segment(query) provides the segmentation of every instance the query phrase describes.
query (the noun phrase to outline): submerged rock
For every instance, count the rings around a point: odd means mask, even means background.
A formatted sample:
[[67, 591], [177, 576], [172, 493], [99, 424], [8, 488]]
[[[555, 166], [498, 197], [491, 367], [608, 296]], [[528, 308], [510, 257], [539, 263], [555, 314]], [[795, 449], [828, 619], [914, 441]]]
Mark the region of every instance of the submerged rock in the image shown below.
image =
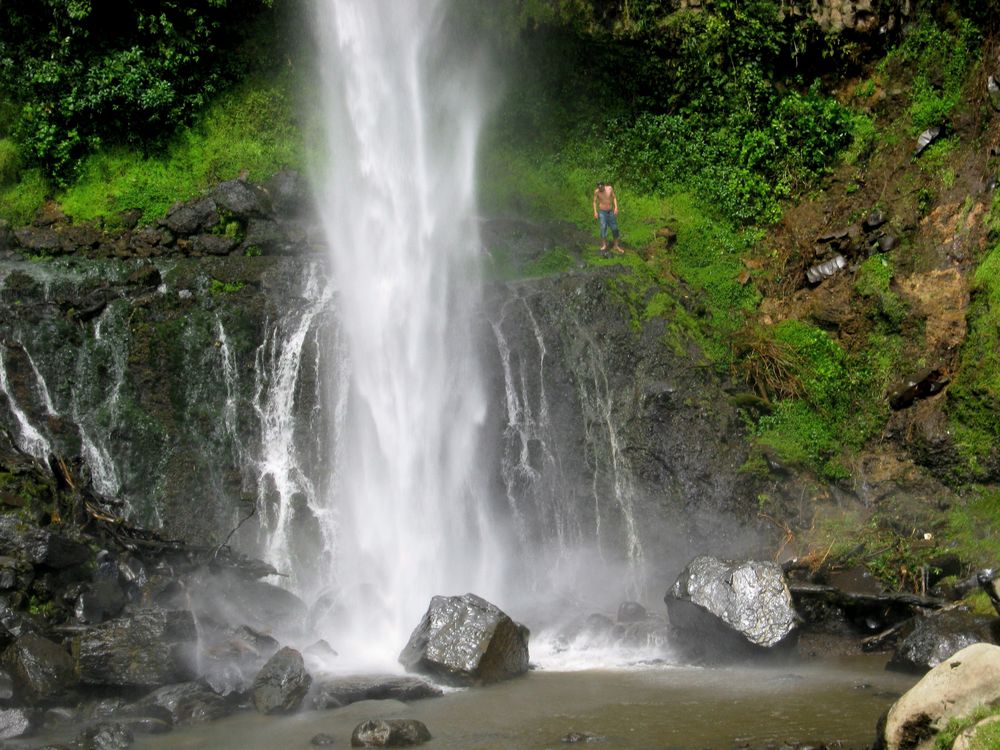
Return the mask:
[[363, 722], [356, 727], [352, 733], [351, 742], [351, 747], [402, 747], [419, 745], [431, 739], [431, 734], [423, 723], [414, 719], [376, 719]]
[[286, 647], [278, 651], [264, 666], [254, 681], [253, 690], [253, 703], [258, 712], [265, 714], [275, 714], [292, 713], [299, 708], [312, 682], [312, 677], [306, 672], [301, 654], [292, 648]]
[[725, 633], [739, 636], [744, 643], [763, 648], [775, 647], [795, 631], [797, 618], [781, 567], [770, 561], [725, 561], [709, 556], [700, 556], [689, 563], [665, 597], [671, 624], [678, 629], [689, 631], [708, 641], [717, 635], [721, 645], [726, 645]]
[[435, 596], [421, 622], [413, 632], [399, 659], [407, 670], [427, 674], [448, 684], [465, 685], [494, 682], [522, 674], [528, 670], [528, 629], [517, 623], [493, 604], [473, 594], [451, 597]]
[[232, 708], [225, 699], [198, 682], [188, 682], [165, 686], [154, 691], [132, 707], [128, 713], [135, 715], [149, 714], [163, 716], [173, 727], [200, 723], [221, 718], [232, 712]]
[[76, 739], [77, 747], [81, 750], [124, 750], [134, 743], [134, 736], [130, 728], [121, 722], [110, 722], [91, 727], [83, 731]]
[[876, 744], [885, 750], [930, 750], [934, 745], [936, 736], [952, 718], [967, 716], [980, 706], [1000, 704], [1000, 647], [988, 644], [976, 644], [963, 649], [930, 671], [889, 709]]
[[34, 722], [34, 716], [30, 709], [22, 708], [10, 708], [8, 709], [0, 709], [0, 740], [10, 739], [16, 737], [22, 736], [30, 731]]
[[313, 704], [316, 709], [325, 709], [342, 707], [360, 701], [393, 699], [403, 701], [417, 700], [442, 695], [442, 690], [417, 677], [392, 675], [367, 676], [340, 677], [323, 681], [314, 690]]

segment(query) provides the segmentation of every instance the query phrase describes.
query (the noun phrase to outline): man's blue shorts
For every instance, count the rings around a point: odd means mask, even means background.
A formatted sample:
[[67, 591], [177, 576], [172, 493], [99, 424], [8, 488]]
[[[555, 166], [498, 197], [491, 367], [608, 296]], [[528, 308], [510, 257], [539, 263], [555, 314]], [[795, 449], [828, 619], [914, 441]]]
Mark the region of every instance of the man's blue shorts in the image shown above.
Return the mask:
[[600, 228], [600, 236], [603, 241], [606, 238], [609, 227], [615, 240], [619, 238], [619, 231], [617, 223], [617, 216], [613, 210], [599, 210], [598, 213]]

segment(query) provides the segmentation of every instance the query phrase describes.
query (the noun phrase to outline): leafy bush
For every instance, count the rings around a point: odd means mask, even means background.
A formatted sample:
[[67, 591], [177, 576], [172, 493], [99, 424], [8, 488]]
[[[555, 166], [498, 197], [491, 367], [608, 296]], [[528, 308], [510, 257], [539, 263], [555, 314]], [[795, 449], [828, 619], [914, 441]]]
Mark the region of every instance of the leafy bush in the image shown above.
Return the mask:
[[231, 52], [258, 11], [271, 5], [271, 0], [257, 0], [250, 4], [224, 0], [163, 1], [130, 0], [120, 3], [94, 3], [89, 0], [11, 0], [0, 5], [0, 89], [21, 105], [16, 131], [26, 156], [43, 167], [45, 172], [64, 184], [72, 175], [80, 157], [106, 143], [138, 145], [157, 141], [201, 108], [223, 85], [245, 69], [246, 60]]
[[6, 185], [14, 181], [18, 178], [20, 171], [20, 155], [16, 144], [8, 138], [0, 138], [0, 186]]

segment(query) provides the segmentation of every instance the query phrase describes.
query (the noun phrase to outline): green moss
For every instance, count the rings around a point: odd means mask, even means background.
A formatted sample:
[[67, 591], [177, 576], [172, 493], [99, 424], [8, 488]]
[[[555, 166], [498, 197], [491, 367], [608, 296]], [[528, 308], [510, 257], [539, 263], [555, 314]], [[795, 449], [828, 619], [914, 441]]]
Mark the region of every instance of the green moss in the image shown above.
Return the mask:
[[[950, 750], [961, 733], [987, 718], [1000, 715], [1000, 707], [982, 705], [966, 716], [951, 719], [940, 733], [934, 739], [934, 750]], [[993, 722], [977, 732], [973, 743], [968, 746], [968, 750], [994, 750], [1000, 746], [1000, 722]]]
[[961, 500], [960, 504], [949, 509], [946, 516], [946, 532], [957, 555], [974, 567], [994, 566], [1000, 558], [1000, 537], [994, 532], [1000, 523], [1000, 488], [979, 487]]
[[20, 173], [20, 180], [4, 185], [0, 182], [0, 218], [7, 220], [14, 226], [23, 225], [29, 223], [38, 209], [42, 206], [48, 195], [48, 187], [40, 170], [32, 169]]
[[908, 309], [904, 301], [889, 288], [893, 274], [891, 261], [886, 255], [878, 254], [866, 259], [860, 266], [854, 284], [855, 293], [875, 304], [873, 311], [896, 331], [907, 315]]
[[956, 445], [965, 463], [964, 472], [968, 477], [974, 479], [981, 475], [983, 465], [995, 450], [1000, 437], [1000, 421], [995, 417], [1000, 411], [1000, 244], [997, 244], [979, 265], [973, 278], [972, 297], [968, 317], [968, 333], [960, 354], [960, 366], [948, 393], [947, 406]]
[[120, 222], [119, 214], [125, 210], [140, 209], [144, 223], [163, 216], [174, 202], [195, 197], [215, 183], [247, 173], [251, 179], [262, 180], [284, 167], [302, 165], [302, 148], [293, 104], [287, 92], [291, 84], [286, 75], [278, 78], [253, 78], [217, 98], [193, 126], [180, 131], [163, 152], [145, 155], [133, 150], [122, 148], [105, 150], [86, 158], [81, 165], [79, 179], [58, 197], [66, 214], [78, 220], [102, 220], [110, 227]]
[[214, 278], [210, 280], [208, 290], [210, 294], [215, 295], [230, 294], [235, 293], [241, 290], [245, 287], [245, 283], [240, 281], [232, 282], [225, 282]]

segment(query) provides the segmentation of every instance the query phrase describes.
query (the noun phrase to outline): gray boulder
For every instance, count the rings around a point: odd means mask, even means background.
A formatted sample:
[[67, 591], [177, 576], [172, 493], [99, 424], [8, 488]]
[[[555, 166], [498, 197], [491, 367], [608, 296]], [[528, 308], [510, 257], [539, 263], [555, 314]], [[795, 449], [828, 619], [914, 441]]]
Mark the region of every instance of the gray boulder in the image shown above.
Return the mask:
[[125, 711], [130, 716], [149, 716], [166, 720], [173, 726], [191, 725], [221, 718], [232, 713], [232, 708], [226, 700], [199, 682], [188, 682], [165, 686], [154, 691]]
[[16, 551], [33, 564], [59, 569], [77, 566], [89, 560], [91, 556], [89, 548], [82, 542], [62, 534], [40, 528], [11, 513], [1, 513], [0, 518], [0, 547], [9, 553]]
[[215, 202], [210, 198], [204, 198], [193, 202], [180, 205], [171, 210], [162, 223], [174, 234], [182, 236], [188, 236], [211, 228], [217, 225], [219, 221], [219, 216]]
[[253, 703], [258, 712], [269, 715], [274, 714], [292, 713], [299, 708], [312, 682], [312, 677], [306, 672], [301, 654], [296, 650], [286, 647], [278, 651], [264, 666], [254, 681], [253, 690]]
[[122, 723], [114, 722], [100, 724], [86, 729], [78, 735], [76, 741], [77, 747], [81, 750], [124, 750], [132, 745], [134, 741], [134, 736], [130, 728]]
[[28, 633], [16, 639], [3, 653], [2, 662], [6, 670], [10, 673], [14, 686], [15, 696], [22, 701], [34, 703], [58, 698], [66, 694], [77, 682], [74, 672], [74, 662], [67, 651], [55, 643], [36, 634]]
[[21, 736], [29, 732], [32, 728], [34, 721], [34, 716], [30, 709], [22, 708], [9, 708], [7, 709], [0, 709], [0, 740], [5, 740]]
[[703, 641], [719, 640], [722, 646], [742, 643], [756, 648], [767, 649], [782, 643], [795, 631], [797, 620], [790, 593], [780, 566], [770, 561], [725, 561], [709, 556], [700, 556], [689, 563], [665, 597], [670, 622], [676, 629], [694, 634]]
[[76, 638], [77, 669], [82, 683], [93, 685], [154, 687], [186, 681], [194, 678], [195, 652], [197, 637], [194, 620], [190, 612], [149, 610], [139, 612], [132, 616], [120, 618], [92, 627]]
[[471, 593], [454, 597], [434, 596], [424, 616], [401, 653], [399, 660], [407, 670], [429, 675], [445, 683], [459, 686], [495, 682], [522, 674], [528, 670], [528, 629], [517, 623], [493, 604]]
[[1000, 705], [1000, 647], [981, 643], [965, 648], [940, 664], [925, 675], [890, 708], [880, 731], [876, 746], [888, 750], [931, 750], [935, 745], [935, 738], [952, 718], [966, 717], [982, 705]]
[[892, 670], [920, 673], [927, 672], [967, 646], [977, 643], [990, 643], [997, 644], [1000, 640], [1000, 619], [974, 614], [961, 610], [950, 610], [912, 619], [912, 628], [898, 645], [887, 667]]
[[417, 677], [392, 675], [382, 675], [366, 676], [348, 676], [329, 679], [319, 683], [314, 691], [313, 706], [317, 709], [339, 708], [359, 701], [392, 699], [402, 701], [409, 701], [440, 696], [442, 690]]
[[420, 745], [432, 738], [429, 731], [422, 722], [412, 719], [377, 719], [363, 722], [356, 727], [352, 733], [351, 742], [351, 747], [403, 747]]
[[212, 193], [212, 197], [219, 208], [238, 218], [243, 219], [268, 215], [270, 211], [267, 194], [252, 184], [244, 180], [235, 179], [223, 182], [216, 186]]

